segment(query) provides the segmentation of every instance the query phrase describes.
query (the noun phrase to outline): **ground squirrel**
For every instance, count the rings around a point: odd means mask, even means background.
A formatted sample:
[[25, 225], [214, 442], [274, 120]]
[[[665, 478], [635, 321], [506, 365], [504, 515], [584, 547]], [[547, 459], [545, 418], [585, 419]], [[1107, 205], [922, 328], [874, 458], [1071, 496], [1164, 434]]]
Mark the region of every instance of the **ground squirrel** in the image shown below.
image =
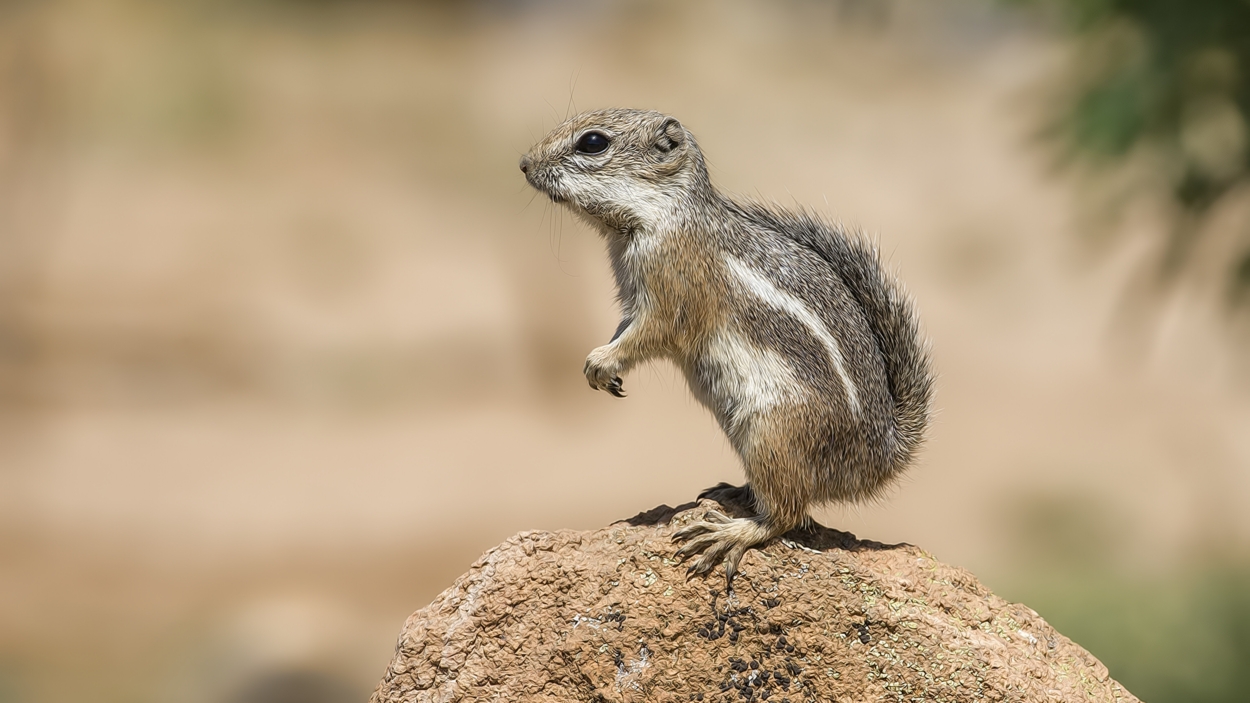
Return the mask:
[[560, 125], [520, 160], [527, 182], [596, 227], [606, 240], [624, 317], [610, 342], [590, 352], [583, 369], [591, 387], [623, 398], [621, 375], [652, 357], [670, 359], [683, 372], [695, 397], [712, 411], [743, 462], [757, 516], [733, 519], [716, 512], [676, 533], [681, 557], [701, 555], [689, 569], [703, 575], [723, 561], [731, 581], [743, 552], [805, 523], [812, 504], [876, 498], [910, 461], [923, 439], [932, 391], [930, 363], [910, 302], [894, 279], [882, 269], [877, 252], [858, 235], [803, 211], [729, 199], [711, 185], [704, 157], [692, 135], [676, 119], [653, 111], [610, 109], [579, 114]]

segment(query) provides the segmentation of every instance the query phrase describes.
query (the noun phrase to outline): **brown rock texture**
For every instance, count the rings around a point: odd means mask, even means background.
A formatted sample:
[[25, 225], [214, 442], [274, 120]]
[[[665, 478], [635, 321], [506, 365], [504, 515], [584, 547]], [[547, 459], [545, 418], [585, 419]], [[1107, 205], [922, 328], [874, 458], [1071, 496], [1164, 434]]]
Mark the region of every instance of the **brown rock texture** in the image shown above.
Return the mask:
[[[857, 540], [853, 535], [814, 525], [747, 554], [730, 591], [723, 577], [687, 580], [685, 567], [673, 559], [672, 533], [718, 504], [703, 500], [674, 509], [664, 506], [597, 531], [522, 532], [484, 555], [444, 593], [406, 621], [393, 659], [372, 698], [372, 703], [475, 701], [767, 701], [771, 703], [823, 701], [1135, 701], [1091, 654], [1058, 633], [1031, 609], [999, 599], [964, 570], [942, 564], [917, 547]], [[721, 506], [727, 513], [745, 514], [737, 504]]]

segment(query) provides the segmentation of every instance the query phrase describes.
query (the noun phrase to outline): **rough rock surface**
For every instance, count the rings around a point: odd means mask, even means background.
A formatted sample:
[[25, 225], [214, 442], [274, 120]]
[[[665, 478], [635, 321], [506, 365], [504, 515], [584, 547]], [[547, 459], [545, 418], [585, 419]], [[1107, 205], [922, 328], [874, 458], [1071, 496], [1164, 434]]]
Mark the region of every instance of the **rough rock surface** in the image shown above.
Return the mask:
[[[999, 599], [964, 570], [944, 565], [913, 545], [882, 545], [816, 525], [746, 554], [732, 590], [727, 593], [723, 576], [687, 580], [685, 567], [672, 560], [671, 533], [717, 504], [704, 500], [674, 509], [663, 506], [598, 531], [523, 532], [488, 552], [435, 601], [409, 618], [399, 639], [396, 654], [372, 698], [373, 703], [444, 701], [738, 701], [1135, 701], [1093, 656], [1054, 630], [1031, 609]], [[741, 505], [724, 505], [726, 513], [745, 514]]]

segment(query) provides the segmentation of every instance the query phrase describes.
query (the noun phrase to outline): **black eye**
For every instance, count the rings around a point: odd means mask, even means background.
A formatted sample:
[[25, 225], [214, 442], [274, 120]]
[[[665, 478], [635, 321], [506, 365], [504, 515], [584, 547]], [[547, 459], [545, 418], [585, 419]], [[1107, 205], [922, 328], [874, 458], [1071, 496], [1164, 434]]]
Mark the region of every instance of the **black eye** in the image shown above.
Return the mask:
[[609, 140], [607, 136], [599, 132], [590, 131], [584, 134], [578, 141], [575, 148], [579, 153], [593, 154], [597, 154], [606, 150], [609, 144]]

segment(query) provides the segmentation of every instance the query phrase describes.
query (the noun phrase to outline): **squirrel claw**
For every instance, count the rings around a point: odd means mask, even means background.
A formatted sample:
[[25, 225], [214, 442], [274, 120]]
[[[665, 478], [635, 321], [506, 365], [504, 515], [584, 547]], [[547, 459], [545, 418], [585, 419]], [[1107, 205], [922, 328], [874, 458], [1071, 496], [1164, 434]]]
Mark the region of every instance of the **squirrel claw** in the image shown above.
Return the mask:
[[711, 563], [705, 563], [705, 560], [699, 560], [687, 568], [686, 573], [686, 580], [688, 581], [693, 578], [698, 577], [705, 577], [715, 565]]
[[623, 398], [627, 396], [622, 387], [623, 381], [619, 376], [613, 378], [606, 387], [606, 390], [612, 395], [619, 398]]

